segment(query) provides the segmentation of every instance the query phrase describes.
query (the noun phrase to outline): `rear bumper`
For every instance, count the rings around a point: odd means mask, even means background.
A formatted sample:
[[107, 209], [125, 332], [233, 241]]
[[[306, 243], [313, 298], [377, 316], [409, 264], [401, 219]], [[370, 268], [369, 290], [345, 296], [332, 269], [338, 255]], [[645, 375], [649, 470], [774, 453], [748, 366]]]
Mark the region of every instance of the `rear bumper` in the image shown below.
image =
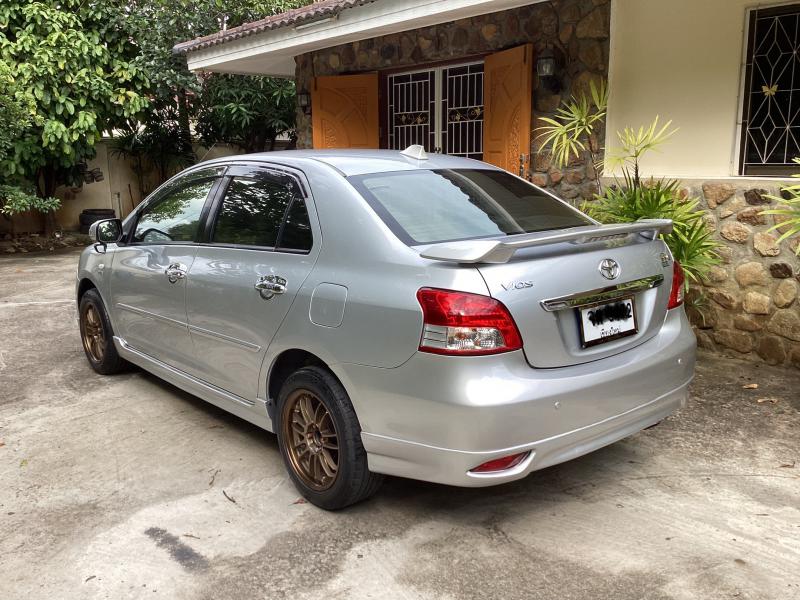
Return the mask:
[[[489, 357], [453, 357], [419, 354], [397, 369], [378, 369], [355, 365], [338, 365], [335, 369], [350, 394], [363, 428], [362, 439], [368, 455], [371, 471], [458, 486], [481, 487], [519, 479], [536, 470], [575, 458], [614, 442], [662, 420], [683, 404], [694, 370], [696, 341], [683, 311], [671, 311], [658, 335], [636, 348], [613, 357], [581, 365], [555, 369], [531, 369], [521, 352]], [[469, 470], [486, 461], [529, 450], [530, 456], [514, 469], [495, 474], [472, 475]]]
[[[366, 433], [362, 434], [363, 443], [368, 453], [370, 469], [376, 472], [415, 479], [463, 487], [486, 487], [520, 479], [535, 471], [576, 458], [613, 443], [657, 423], [674, 412], [685, 403], [689, 382], [665, 395], [627, 412], [594, 424], [548, 438], [520, 446], [485, 452], [467, 452], [435, 447]], [[515, 468], [492, 474], [473, 474], [468, 472], [478, 465], [493, 459], [530, 450], [528, 458]]]

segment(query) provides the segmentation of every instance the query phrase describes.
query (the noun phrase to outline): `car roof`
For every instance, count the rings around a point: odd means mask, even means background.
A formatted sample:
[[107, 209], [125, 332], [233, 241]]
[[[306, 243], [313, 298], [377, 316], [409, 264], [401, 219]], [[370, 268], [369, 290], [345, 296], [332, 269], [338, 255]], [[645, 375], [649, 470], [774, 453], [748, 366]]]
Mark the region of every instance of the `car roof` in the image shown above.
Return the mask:
[[269, 162], [299, 168], [310, 163], [328, 165], [345, 177], [375, 173], [410, 170], [451, 169], [485, 169], [500, 170], [490, 164], [470, 159], [440, 154], [429, 154], [428, 158], [419, 160], [394, 150], [369, 150], [344, 149], [340, 150], [296, 150], [267, 152], [243, 155], [229, 156], [202, 163], [203, 166], [241, 161]]

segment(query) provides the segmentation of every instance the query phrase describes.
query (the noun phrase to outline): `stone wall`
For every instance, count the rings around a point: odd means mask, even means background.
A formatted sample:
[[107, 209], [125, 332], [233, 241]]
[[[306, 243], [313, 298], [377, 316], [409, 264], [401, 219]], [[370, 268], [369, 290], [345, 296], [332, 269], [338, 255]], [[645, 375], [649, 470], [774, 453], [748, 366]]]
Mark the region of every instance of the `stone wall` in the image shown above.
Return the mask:
[[781, 186], [773, 181], [739, 179], [727, 181], [688, 181], [684, 183], [691, 195], [701, 198], [703, 206], [708, 210], [707, 222], [715, 229], [716, 238], [724, 244], [721, 251], [722, 264], [712, 269], [703, 285], [696, 287], [702, 296], [699, 306], [693, 307], [689, 302], [688, 312], [697, 329], [698, 343], [702, 347], [777, 364], [800, 366], [800, 260], [795, 254], [800, 237], [778, 243], [779, 231], [768, 232], [769, 227], [780, 222], [780, 217], [759, 214], [766, 209], [777, 206], [767, 195], [779, 196]]
[[[566, 58], [561, 78], [563, 90], [554, 94], [534, 80], [533, 103], [534, 128], [538, 117], [551, 116], [562, 100], [588, 87], [589, 81], [608, 77], [610, 0], [554, 0], [509, 10], [356, 42], [297, 56], [296, 81], [298, 90], [310, 90], [313, 78], [319, 76], [376, 71], [406, 67], [416, 68], [426, 64], [482, 55], [530, 42], [534, 44], [534, 57], [545, 48], [555, 48]], [[565, 170], [553, 168], [548, 156], [535, 153], [535, 146], [532, 151], [531, 179], [537, 184], [551, 187], [565, 198], [591, 197], [594, 190], [590, 161], [584, 158], [574, 160]], [[311, 118], [298, 110], [298, 148], [311, 148]]]

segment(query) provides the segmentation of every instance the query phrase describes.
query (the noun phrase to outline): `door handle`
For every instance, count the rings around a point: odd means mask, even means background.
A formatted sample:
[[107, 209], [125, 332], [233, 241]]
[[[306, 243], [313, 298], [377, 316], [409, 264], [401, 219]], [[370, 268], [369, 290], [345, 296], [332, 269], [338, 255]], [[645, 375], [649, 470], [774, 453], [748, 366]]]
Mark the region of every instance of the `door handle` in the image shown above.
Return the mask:
[[254, 286], [254, 287], [260, 294], [263, 299], [268, 300], [276, 295], [283, 294], [287, 291], [287, 281], [285, 278], [275, 275], [260, 276]]
[[180, 263], [172, 263], [165, 269], [165, 273], [170, 283], [174, 284], [179, 280], [185, 279], [187, 274], [187, 267]]

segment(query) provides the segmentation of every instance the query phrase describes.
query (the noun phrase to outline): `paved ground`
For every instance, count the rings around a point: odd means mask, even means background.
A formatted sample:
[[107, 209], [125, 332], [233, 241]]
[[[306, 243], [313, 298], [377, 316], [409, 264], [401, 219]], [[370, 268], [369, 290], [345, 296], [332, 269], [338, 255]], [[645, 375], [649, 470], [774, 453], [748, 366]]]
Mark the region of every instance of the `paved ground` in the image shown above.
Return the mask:
[[[590, 455], [500, 488], [465, 491], [392, 478], [375, 499], [341, 513], [329, 514], [301, 502], [286, 476], [273, 437], [140, 371], [105, 379], [91, 372], [80, 348], [71, 300], [76, 251], [0, 260], [0, 598], [210, 598], [561, 599], [800, 599], [800, 373], [703, 355], [689, 406], [664, 424]], [[742, 388], [758, 382], [757, 391]]]

